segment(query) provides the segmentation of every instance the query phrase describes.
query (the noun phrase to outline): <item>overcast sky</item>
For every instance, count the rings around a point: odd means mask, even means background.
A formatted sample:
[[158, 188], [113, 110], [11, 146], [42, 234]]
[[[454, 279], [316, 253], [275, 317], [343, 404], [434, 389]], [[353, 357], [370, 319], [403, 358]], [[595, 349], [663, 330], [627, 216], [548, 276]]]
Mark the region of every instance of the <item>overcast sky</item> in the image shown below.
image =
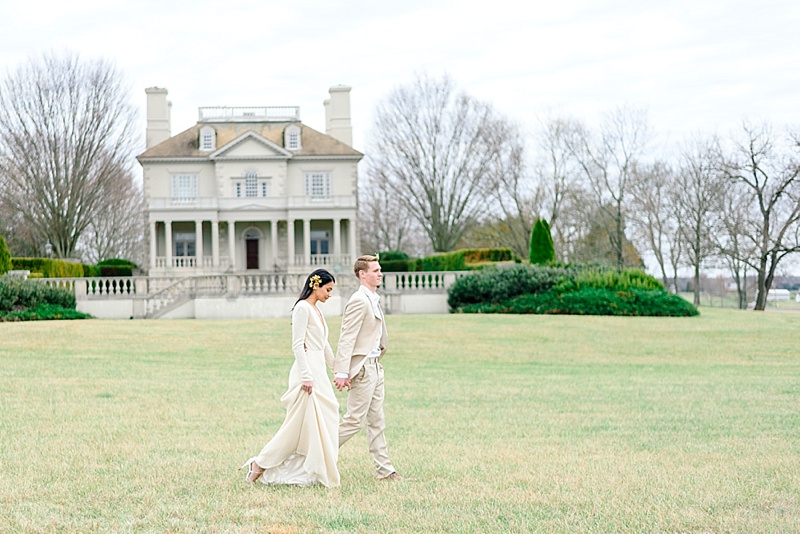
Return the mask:
[[154, 1], [53, 0], [2, 3], [0, 13], [0, 66], [4, 72], [42, 52], [66, 50], [87, 59], [101, 57], [113, 60], [129, 81], [132, 99], [144, 118], [145, 86], [167, 87], [172, 104], [172, 134], [194, 125], [199, 106], [300, 105], [303, 122], [324, 132], [323, 102], [331, 85], [350, 84], [355, 147], [364, 151], [375, 104], [396, 85], [409, 82], [417, 72], [448, 73], [460, 88], [480, 99], [491, 102], [501, 113], [531, 129], [544, 113], [568, 114], [592, 122], [603, 112], [625, 103], [648, 108], [652, 129], [675, 138], [699, 131], [728, 132], [746, 119], [771, 122], [778, 126], [800, 122], [800, 2], [787, 0], [671, 1], [628, 0], [488, 1], [407, 0], [403, 2], [294, 0]]

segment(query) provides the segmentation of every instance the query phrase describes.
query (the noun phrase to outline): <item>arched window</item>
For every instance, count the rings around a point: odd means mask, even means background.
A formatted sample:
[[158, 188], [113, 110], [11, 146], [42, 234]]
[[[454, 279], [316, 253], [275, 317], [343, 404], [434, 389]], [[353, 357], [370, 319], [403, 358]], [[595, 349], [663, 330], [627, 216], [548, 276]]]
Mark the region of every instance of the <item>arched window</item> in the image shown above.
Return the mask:
[[297, 151], [301, 149], [301, 132], [299, 127], [295, 126], [288, 126], [284, 132], [284, 145], [287, 150]]
[[214, 129], [208, 126], [204, 126], [200, 131], [200, 136], [199, 145], [200, 151], [209, 152], [215, 150], [216, 146], [216, 137]]

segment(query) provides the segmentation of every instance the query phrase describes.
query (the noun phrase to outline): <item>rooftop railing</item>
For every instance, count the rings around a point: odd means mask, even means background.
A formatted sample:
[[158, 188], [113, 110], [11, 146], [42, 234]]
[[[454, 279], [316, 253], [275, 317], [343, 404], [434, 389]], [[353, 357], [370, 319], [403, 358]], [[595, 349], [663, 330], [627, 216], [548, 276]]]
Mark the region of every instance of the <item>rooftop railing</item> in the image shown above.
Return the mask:
[[218, 106], [216, 107], [199, 107], [199, 122], [246, 122], [253, 121], [257, 122], [266, 121], [300, 121], [300, 110], [299, 106], [266, 106], [244, 107], [232, 107]]

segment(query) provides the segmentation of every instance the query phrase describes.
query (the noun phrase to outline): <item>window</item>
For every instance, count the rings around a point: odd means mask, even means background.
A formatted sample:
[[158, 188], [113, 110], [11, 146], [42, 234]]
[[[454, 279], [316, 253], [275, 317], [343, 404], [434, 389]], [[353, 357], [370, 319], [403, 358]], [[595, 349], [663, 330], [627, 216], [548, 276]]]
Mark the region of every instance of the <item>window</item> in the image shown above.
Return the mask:
[[296, 126], [291, 126], [286, 129], [284, 134], [285, 136], [284, 140], [285, 148], [293, 151], [301, 149], [301, 133], [300, 129]]
[[326, 198], [331, 196], [330, 173], [322, 172], [313, 172], [311, 173], [307, 173], [305, 178], [305, 195], [316, 198]]
[[199, 143], [200, 151], [209, 152], [214, 150], [216, 145], [215, 138], [215, 132], [213, 128], [206, 126], [201, 129], [200, 134], [200, 141]]
[[184, 174], [182, 175], [172, 175], [171, 179], [172, 195], [172, 202], [175, 204], [193, 204], [196, 200], [198, 191], [197, 176], [193, 175]]
[[269, 183], [269, 178], [259, 178], [256, 171], [248, 171], [243, 178], [234, 178], [232, 182], [233, 190], [233, 196], [238, 198], [245, 197], [268, 197], [270, 188]]
[[195, 256], [195, 249], [196, 237], [195, 233], [186, 233], [176, 232], [174, 238], [174, 255], [178, 257], [191, 257]]

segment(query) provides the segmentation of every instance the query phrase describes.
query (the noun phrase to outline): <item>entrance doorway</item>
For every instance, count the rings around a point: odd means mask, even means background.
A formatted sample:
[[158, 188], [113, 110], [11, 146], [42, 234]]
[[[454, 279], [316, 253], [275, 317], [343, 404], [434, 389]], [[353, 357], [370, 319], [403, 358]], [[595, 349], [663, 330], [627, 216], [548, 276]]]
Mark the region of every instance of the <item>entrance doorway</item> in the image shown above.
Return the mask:
[[250, 230], [245, 233], [246, 269], [250, 270], [253, 269], [259, 269], [259, 235], [257, 231], [253, 230]]

